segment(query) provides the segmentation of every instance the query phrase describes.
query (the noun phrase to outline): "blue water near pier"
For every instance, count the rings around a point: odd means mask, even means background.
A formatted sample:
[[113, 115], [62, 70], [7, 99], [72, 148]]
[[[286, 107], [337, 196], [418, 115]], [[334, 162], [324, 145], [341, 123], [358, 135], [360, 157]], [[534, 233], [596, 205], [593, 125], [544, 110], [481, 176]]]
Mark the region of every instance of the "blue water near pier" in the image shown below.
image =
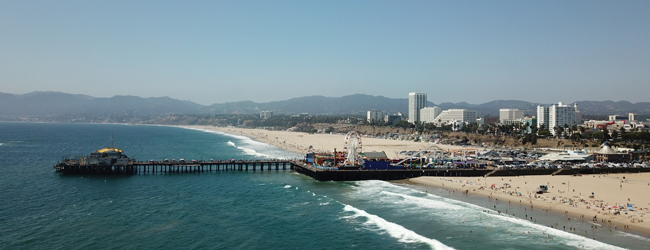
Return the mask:
[[[602, 227], [591, 229], [592, 224], [578, 220], [567, 221], [563, 216], [509, 204], [498, 204], [481, 197], [466, 196], [441, 189], [413, 186], [397, 182], [371, 181], [347, 182], [319, 182], [291, 171], [238, 171], [178, 174], [151, 174], [127, 176], [61, 176], [52, 167], [64, 156], [80, 156], [110, 145], [110, 137], [114, 130], [116, 147], [123, 149], [127, 155], [143, 161], [183, 158], [187, 160], [294, 158], [301, 156], [243, 137], [173, 127], [81, 124], [0, 123], [0, 248], [5, 249], [362, 249], [580, 249], [647, 249], [650, 239]], [[579, 228], [575, 233], [549, 227], [555, 225]], [[525, 219], [523, 214], [536, 217], [537, 224]], [[517, 216], [513, 217], [496, 214], [497, 209]]]

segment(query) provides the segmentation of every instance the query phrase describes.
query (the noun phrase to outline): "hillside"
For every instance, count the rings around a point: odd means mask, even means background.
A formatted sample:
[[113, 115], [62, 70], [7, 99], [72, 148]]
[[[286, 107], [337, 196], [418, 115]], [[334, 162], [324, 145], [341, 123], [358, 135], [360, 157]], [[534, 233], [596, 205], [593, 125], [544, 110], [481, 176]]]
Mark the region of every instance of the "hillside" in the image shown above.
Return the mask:
[[[381, 110], [387, 113], [408, 113], [408, 98], [394, 98], [357, 94], [339, 97], [310, 96], [293, 98], [288, 100], [260, 103], [249, 101], [218, 103], [206, 106], [189, 101], [183, 101], [167, 97], [144, 98], [135, 96], [116, 96], [108, 98], [100, 98], [84, 95], [79, 95], [56, 92], [33, 92], [27, 94], [19, 95], [0, 93], [0, 116], [45, 116], [68, 115], [103, 116], [111, 115], [132, 116], [141, 116], [171, 114], [256, 114], [263, 110], [273, 111], [277, 114], [294, 114], [307, 113], [311, 115], [364, 114], [369, 110]], [[438, 106], [443, 109], [461, 108], [476, 111], [479, 116], [497, 116], [500, 108], [516, 108], [524, 111], [526, 115], [535, 115], [538, 103], [516, 100], [496, 100], [481, 104], [470, 104], [466, 102], [452, 103], [448, 102], [436, 104], [428, 101], [428, 106]], [[650, 114], [650, 102], [633, 103], [625, 101], [578, 101], [578, 105], [584, 115], [605, 115], [635, 113], [643, 115]]]
[[80, 114], [99, 115], [97, 116], [115, 114], [135, 116], [144, 115], [155, 115], [175, 113], [196, 113], [198, 109], [204, 106], [192, 102], [173, 99], [168, 97], [144, 98], [133, 96], [116, 96], [108, 98], [97, 98], [85, 95], [77, 95], [58, 92], [32, 92], [32, 93], [21, 95], [16, 95], [0, 93], [0, 115], [9, 116], [48, 116], [59, 115]]

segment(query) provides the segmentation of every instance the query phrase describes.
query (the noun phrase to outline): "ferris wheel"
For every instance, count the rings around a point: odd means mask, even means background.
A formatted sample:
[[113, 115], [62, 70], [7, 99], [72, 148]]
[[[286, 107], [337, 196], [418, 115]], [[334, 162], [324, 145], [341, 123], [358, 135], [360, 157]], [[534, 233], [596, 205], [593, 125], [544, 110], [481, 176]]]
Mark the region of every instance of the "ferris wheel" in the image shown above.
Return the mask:
[[346, 134], [344, 144], [344, 149], [347, 153], [347, 157], [346, 162], [348, 164], [353, 164], [357, 163], [359, 159], [359, 155], [362, 151], [362, 144], [361, 137], [358, 133], [354, 131], [351, 131]]

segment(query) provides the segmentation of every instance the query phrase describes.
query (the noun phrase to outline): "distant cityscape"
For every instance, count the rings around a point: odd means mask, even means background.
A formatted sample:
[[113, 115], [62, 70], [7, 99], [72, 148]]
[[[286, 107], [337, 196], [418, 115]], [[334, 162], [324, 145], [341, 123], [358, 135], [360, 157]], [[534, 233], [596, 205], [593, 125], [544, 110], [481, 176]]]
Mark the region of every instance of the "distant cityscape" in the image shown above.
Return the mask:
[[[499, 109], [499, 119], [495, 122], [501, 125], [508, 125], [525, 127], [525, 133], [548, 130], [553, 136], [560, 136], [564, 131], [579, 130], [577, 126], [586, 129], [607, 129], [625, 132], [638, 131], [647, 131], [650, 126], [650, 122], [646, 117], [630, 112], [627, 117], [616, 115], [610, 115], [608, 120], [589, 120], [583, 121], [582, 115], [577, 103], [570, 105], [559, 102], [550, 106], [538, 105], [536, 115], [526, 116], [523, 110], [505, 107]], [[477, 112], [466, 109], [452, 109], [442, 110], [439, 106], [427, 107], [427, 93], [421, 92], [410, 92], [408, 98], [408, 116], [404, 117], [403, 113], [387, 114], [380, 110], [368, 110], [366, 120], [370, 124], [382, 122], [390, 125], [403, 120], [413, 124], [433, 124], [437, 126], [450, 125], [454, 131], [460, 131], [463, 127], [474, 123], [481, 127], [487, 123], [483, 118], [477, 117]], [[265, 115], [264, 111], [261, 116]]]

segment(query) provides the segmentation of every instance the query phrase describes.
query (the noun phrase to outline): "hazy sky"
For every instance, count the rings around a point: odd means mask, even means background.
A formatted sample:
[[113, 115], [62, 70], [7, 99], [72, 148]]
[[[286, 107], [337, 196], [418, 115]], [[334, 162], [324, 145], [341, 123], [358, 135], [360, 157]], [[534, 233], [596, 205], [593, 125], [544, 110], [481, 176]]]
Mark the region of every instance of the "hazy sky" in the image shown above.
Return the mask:
[[628, 100], [633, 102], [650, 101], [650, 1], [377, 1], [136, 1], [56, 1], [0, 0], [0, 92], [22, 94], [34, 91], [57, 91], [103, 97], [118, 95], [135, 95], [145, 97], [165, 96], [207, 104], [246, 100], [265, 102], [311, 95], [338, 96], [360, 93], [406, 99], [411, 91], [427, 92], [429, 101], [481, 103], [498, 99], [513, 99], [546, 103], [588, 100]]

